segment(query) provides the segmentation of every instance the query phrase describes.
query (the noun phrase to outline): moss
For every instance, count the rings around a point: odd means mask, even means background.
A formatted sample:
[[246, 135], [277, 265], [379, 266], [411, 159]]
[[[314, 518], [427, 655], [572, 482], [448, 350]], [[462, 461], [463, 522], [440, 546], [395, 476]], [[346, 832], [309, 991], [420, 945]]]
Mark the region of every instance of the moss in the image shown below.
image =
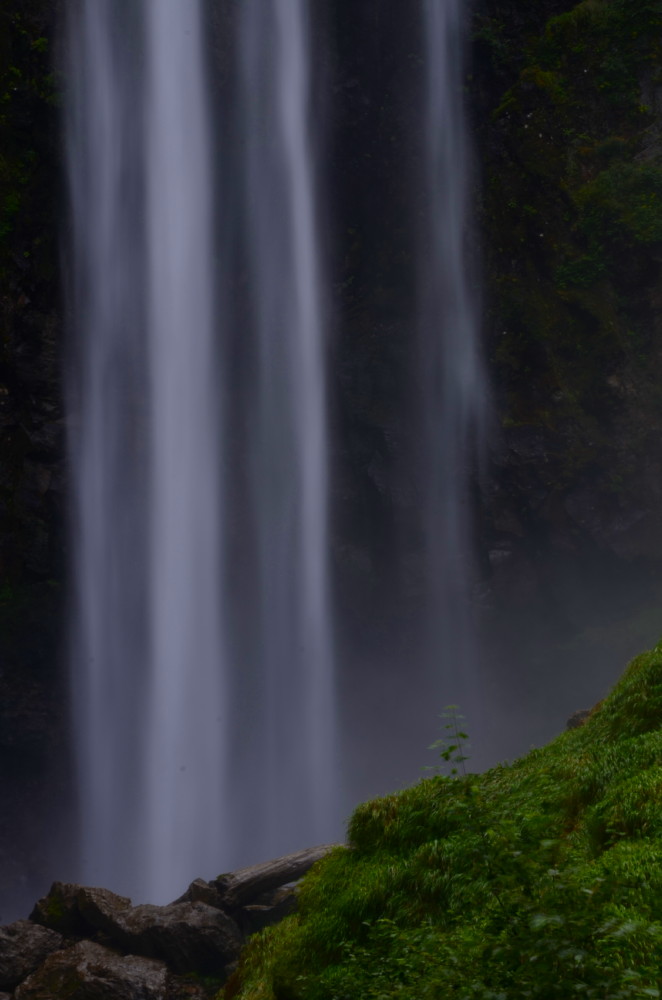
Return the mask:
[[225, 996], [253, 1000], [345, 1000], [465, 997], [565, 999], [570, 993], [593, 997], [656, 997], [662, 985], [662, 644], [634, 660], [610, 696], [595, 709], [585, 724], [510, 766], [458, 779], [434, 777], [400, 793], [360, 806], [349, 823], [349, 849], [339, 849], [312, 871], [301, 890], [299, 914], [256, 938], [248, 947]]

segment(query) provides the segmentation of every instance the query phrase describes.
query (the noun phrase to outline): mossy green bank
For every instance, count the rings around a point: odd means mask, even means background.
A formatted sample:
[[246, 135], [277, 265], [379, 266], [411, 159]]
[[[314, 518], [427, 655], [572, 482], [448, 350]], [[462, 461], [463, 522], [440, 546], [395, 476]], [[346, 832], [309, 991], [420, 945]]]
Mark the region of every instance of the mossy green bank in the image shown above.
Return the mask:
[[308, 875], [300, 891], [300, 912], [250, 940], [238, 972], [226, 987], [225, 1000], [409, 1000], [555, 998], [638, 998], [659, 996], [662, 988], [662, 643], [635, 659], [610, 695], [593, 711], [585, 723], [511, 765], [497, 767], [482, 775], [433, 776], [406, 790], [359, 806], [349, 824], [348, 848], [339, 848]]

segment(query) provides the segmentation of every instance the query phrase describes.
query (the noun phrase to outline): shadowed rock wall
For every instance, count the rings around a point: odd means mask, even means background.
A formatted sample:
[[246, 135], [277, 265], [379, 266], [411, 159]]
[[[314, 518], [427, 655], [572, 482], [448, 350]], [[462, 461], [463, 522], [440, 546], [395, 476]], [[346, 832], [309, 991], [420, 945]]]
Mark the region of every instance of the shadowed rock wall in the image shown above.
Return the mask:
[[62, 632], [64, 525], [64, 427], [61, 388], [61, 339], [62, 317], [56, 219], [61, 201], [57, 82], [53, 67], [54, 29], [58, 4], [41, 0], [9, 0], [0, 10], [0, 327], [0, 868], [3, 874], [0, 913], [29, 899], [48, 877], [47, 844], [58, 841], [57, 815], [64, 795], [63, 776], [66, 766], [65, 714], [62, 673]]

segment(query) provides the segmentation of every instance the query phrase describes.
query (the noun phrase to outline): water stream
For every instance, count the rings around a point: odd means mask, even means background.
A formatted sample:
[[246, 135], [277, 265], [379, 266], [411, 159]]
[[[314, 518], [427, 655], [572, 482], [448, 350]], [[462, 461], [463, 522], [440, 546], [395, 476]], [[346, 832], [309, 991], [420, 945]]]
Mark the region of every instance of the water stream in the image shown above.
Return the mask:
[[341, 836], [335, 789], [337, 777], [333, 631], [329, 603], [328, 477], [326, 327], [322, 298], [315, 176], [315, 143], [310, 104], [310, 27], [304, 0], [264, 0], [244, 6], [239, 30], [241, 65], [239, 95], [240, 148], [245, 149], [245, 222], [248, 251], [249, 292], [253, 305], [254, 362], [250, 382], [252, 405], [251, 432], [246, 443], [250, 466], [249, 498], [257, 549], [252, 602], [259, 627], [257, 700], [262, 703], [263, 726], [251, 729], [258, 761], [251, 782], [262, 808], [256, 823], [265, 833], [255, 849], [316, 841], [334, 831]]
[[480, 728], [481, 692], [473, 623], [470, 618], [473, 540], [470, 481], [484, 442], [487, 390], [480, 351], [479, 321], [480, 297], [470, 239], [472, 233], [471, 204], [472, 165], [470, 159], [463, 91], [465, 11], [463, 0], [424, 0], [424, 29], [426, 49], [425, 103], [424, 209], [419, 231], [419, 355], [418, 376], [421, 389], [422, 493], [423, 536], [425, 541], [427, 628], [432, 671], [438, 675], [441, 704], [455, 703], [470, 717], [473, 734]]
[[[315, 50], [307, 0], [258, 0], [229, 6], [229, 85], [212, 86], [210, 6], [199, 0], [76, 0], [68, 9], [69, 86], [66, 133], [72, 236], [66, 253], [72, 330], [69, 384], [71, 423], [73, 595], [71, 633], [72, 695], [79, 782], [82, 867], [74, 877], [149, 901], [164, 902], [180, 894], [190, 880], [343, 835], [340, 801], [351, 801], [352, 777], [340, 768], [339, 706], [330, 561], [329, 304], [331, 278], [322, 248], [318, 171], [324, 124], [313, 112]], [[428, 672], [436, 698], [437, 679], [470, 670], [465, 609], [469, 520], [466, 509], [469, 456], [482, 385], [477, 357], [475, 308], [466, 263], [466, 146], [460, 96], [460, 2], [426, 0], [423, 13], [429, 72], [425, 86], [425, 217], [419, 226], [418, 415], [420, 519], [425, 537]]]
[[[214, 240], [216, 206], [241, 197], [243, 190], [214, 190], [212, 152], [213, 124], [205, 75], [202, 6], [197, 0], [146, 0], [139, 5], [107, 0], [81, 0], [70, 17], [71, 87], [69, 104], [68, 155], [73, 225], [72, 261], [74, 356], [71, 396], [77, 417], [72, 439], [76, 597], [72, 628], [73, 686], [82, 823], [83, 879], [157, 902], [177, 895], [192, 877], [323, 840], [334, 829], [335, 715], [327, 562], [326, 386], [311, 140], [308, 125], [308, 52], [305, 6], [298, 0], [248, 4], [237, 30], [243, 68], [238, 88], [241, 172], [246, 174], [244, 224], [255, 317], [241, 335], [255, 344], [249, 392], [255, 413], [246, 447], [250, 487], [246, 500], [254, 541], [238, 557], [255, 562], [249, 597], [256, 652], [254, 697], [237, 726], [232, 677], [251, 666], [229, 656], [227, 596], [235, 570], [225, 551], [231, 520], [225, 515], [223, 399], [238, 394], [226, 362], [232, 333], [218, 303], [215, 278], [235, 268], [234, 249]], [[241, 828], [246, 798], [252, 800], [250, 837]], [[245, 766], [244, 744], [251, 743], [258, 769]]]

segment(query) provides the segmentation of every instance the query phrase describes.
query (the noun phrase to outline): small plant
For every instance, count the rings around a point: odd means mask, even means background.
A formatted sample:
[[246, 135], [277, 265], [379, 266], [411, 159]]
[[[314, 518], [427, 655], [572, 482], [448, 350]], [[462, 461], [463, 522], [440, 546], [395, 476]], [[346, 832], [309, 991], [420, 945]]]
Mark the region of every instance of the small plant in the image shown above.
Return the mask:
[[[462, 777], [466, 777], [465, 761], [469, 759], [467, 752], [468, 746], [468, 735], [464, 730], [464, 716], [459, 713], [457, 705], [447, 705], [439, 717], [443, 722], [442, 730], [444, 734], [427, 748], [437, 751], [439, 757], [449, 769], [449, 777], [457, 777], [460, 773]], [[440, 768], [436, 765], [425, 769], [439, 772]]]

